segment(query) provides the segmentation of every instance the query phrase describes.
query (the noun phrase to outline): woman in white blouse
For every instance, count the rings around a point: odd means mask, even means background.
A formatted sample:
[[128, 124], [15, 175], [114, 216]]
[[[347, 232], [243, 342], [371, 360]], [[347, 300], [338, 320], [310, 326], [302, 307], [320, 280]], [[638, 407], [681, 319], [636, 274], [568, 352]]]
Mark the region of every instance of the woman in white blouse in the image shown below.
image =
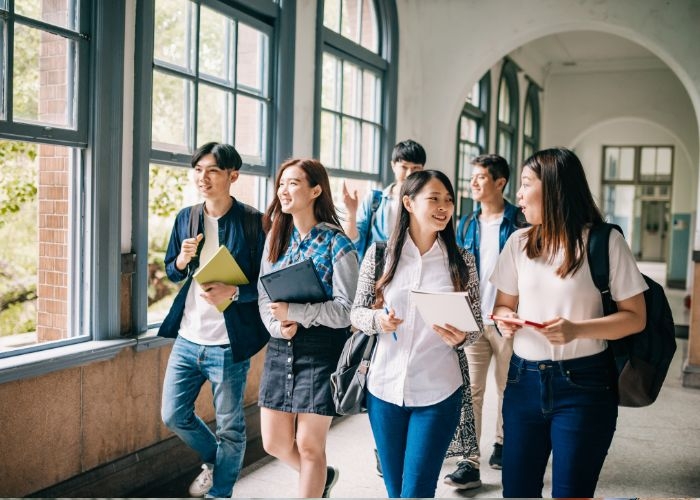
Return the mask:
[[552, 454], [552, 497], [594, 497], [597, 480], [614, 433], [617, 418], [616, 369], [605, 339], [617, 339], [642, 330], [647, 320], [643, 293], [647, 286], [623, 237], [616, 231], [611, 231], [609, 241], [611, 293], [619, 312], [604, 317], [600, 294], [592, 280], [586, 254], [588, 232], [591, 225], [602, 222], [602, 217], [593, 200], [582, 165], [574, 153], [561, 147], [536, 152], [523, 165], [518, 203], [531, 227], [513, 233], [499, 257], [497, 266], [490, 279], [498, 290], [493, 314], [520, 318], [545, 325], [541, 327], [522, 326], [506, 321], [495, 322], [502, 335], [514, 339], [514, 346], [503, 403], [504, 448], [502, 477], [504, 497], [542, 497], [544, 471]]
[[[452, 221], [454, 209], [454, 191], [448, 178], [439, 171], [428, 170], [412, 173], [403, 184], [400, 195], [400, 211], [387, 247], [385, 271], [378, 283], [374, 283], [375, 245], [369, 248], [362, 263], [356, 297], [351, 313], [351, 324], [366, 333], [380, 335], [368, 376], [367, 408], [389, 497], [433, 497], [443, 460], [460, 420], [460, 412], [468, 383], [468, 375], [465, 383], [466, 359], [461, 346], [473, 343], [481, 333], [479, 283], [473, 256], [457, 246]], [[426, 325], [410, 299], [411, 289], [434, 291], [467, 291], [471, 308], [480, 327], [479, 331], [463, 332], [449, 325]], [[473, 436], [473, 426], [470, 432], [462, 432], [463, 436]], [[464, 406], [472, 409], [468, 399]]]

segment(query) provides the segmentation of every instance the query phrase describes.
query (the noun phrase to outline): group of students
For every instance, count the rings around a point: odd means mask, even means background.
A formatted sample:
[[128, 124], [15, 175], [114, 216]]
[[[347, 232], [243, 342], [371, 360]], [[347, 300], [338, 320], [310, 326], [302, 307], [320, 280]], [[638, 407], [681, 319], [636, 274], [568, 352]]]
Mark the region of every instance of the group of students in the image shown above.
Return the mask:
[[[358, 193], [343, 192], [347, 213], [345, 232], [333, 203], [326, 169], [315, 159], [292, 159], [280, 165], [275, 182], [275, 198], [259, 221], [263, 226], [255, 242], [245, 241], [250, 210], [229, 194], [243, 161], [231, 145], [206, 143], [191, 157], [195, 183], [205, 203], [194, 224], [190, 206], [177, 215], [165, 259], [169, 279], [184, 282], [158, 334], [175, 339], [163, 385], [162, 416], [164, 423], [203, 458], [202, 471], [189, 488], [192, 496], [229, 497], [242, 466], [246, 440], [243, 401], [249, 358], [268, 343], [258, 397], [264, 449], [299, 472], [299, 497], [326, 497], [337, 480], [339, 470], [326, 464], [326, 439], [335, 410], [329, 382], [351, 327], [379, 337], [368, 377], [366, 406], [388, 497], [434, 497], [444, 457], [462, 456], [457, 469], [444, 480], [458, 487], [478, 487], [479, 445], [483, 396], [490, 357], [495, 356], [499, 406], [496, 442], [489, 464], [503, 468], [503, 497], [540, 497], [549, 454], [553, 454], [553, 497], [592, 497], [615, 427], [617, 415], [615, 367], [605, 341], [640, 331], [646, 321], [643, 292], [647, 287], [623, 238], [614, 231], [610, 235], [611, 293], [619, 312], [604, 317], [599, 294], [590, 277], [585, 247], [589, 227], [603, 220], [588, 187], [580, 160], [562, 147], [538, 152], [524, 162], [516, 208], [502, 198], [510, 174], [506, 161], [493, 154], [474, 159], [470, 188], [480, 206], [456, 227], [453, 222], [455, 194], [449, 179], [437, 170], [424, 170], [426, 152], [412, 140], [397, 144], [391, 157], [396, 181], [378, 195], [370, 193], [359, 208]], [[191, 275], [221, 245], [227, 246], [247, 276], [260, 276], [310, 257], [329, 300], [304, 304], [272, 302], [256, 279], [240, 287], [217, 282], [200, 285]], [[426, 325], [410, 301], [410, 289], [440, 292], [464, 291], [480, 330], [463, 332], [450, 325]], [[216, 419], [215, 433], [194, 412], [194, 401], [206, 379], [211, 383]], [[504, 318], [524, 318], [544, 324], [537, 328], [487, 319], [492, 312]], [[377, 251], [377, 241], [387, 241], [385, 252]], [[221, 314], [215, 306], [230, 302]]]

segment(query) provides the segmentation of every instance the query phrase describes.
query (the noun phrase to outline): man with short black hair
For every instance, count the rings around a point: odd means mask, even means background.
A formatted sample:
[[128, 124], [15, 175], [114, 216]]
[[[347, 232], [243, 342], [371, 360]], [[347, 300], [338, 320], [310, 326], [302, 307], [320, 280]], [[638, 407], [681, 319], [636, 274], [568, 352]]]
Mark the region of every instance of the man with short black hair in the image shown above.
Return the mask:
[[[242, 160], [234, 146], [212, 142], [204, 145], [195, 152], [191, 161], [196, 187], [204, 200], [204, 204], [184, 208], [177, 215], [165, 257], [166, 274], [173, 283], [185, 280], [158, 332], [160, 336], [175, 338], [164, 378], [161, 411], [163, 422], [189, 446], [198, 452], [203, 462], [202, 471], [188, 489], [191, 496], [230, 497], [243, 463], [246, 441], [243, 399], [250, 358], [267, 343], [269, 336], [260, 319], [258, 308], [257, 281], [265, 235], [262, 229], [260, 212], [238, 201], [230, 194], [231, 186], [238, 178]], [[231, 253], [250, 282], [246, 285], [237, 286], [220, 282], [198, 283], [192, 275], [201, 262], [207, 262], [223, 244]], [[202, 386], [208, 380], [211, 385], [216, 418], [216, 435], [194, 411], [194, 404]]]

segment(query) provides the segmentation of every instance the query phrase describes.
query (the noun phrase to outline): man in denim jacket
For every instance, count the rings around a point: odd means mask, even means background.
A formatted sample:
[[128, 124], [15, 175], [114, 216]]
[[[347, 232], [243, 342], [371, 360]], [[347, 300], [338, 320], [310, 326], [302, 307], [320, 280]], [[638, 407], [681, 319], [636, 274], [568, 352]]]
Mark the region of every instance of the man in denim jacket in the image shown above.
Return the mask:
[[411, 173], [423, 169], [426, 162], [426, 154], [424, 148], [416, 142], [409, 139], [396, 144], [392, 152], [391, 164], [395, 181], [383, 190], [371, 190], [362, 202], [358, 213], [358, 194], [356, 190], [352, 195], [343, 184], [343, 197], [345, 206], [347, 210], [346, 234], [354, 242], [361, 263], [365, 252], [373, 242], [389, 240], [398, 211], [399, 195], [402, 184]]
[[[230, 195], [231, 185], [237, 180], [243, 160], [233, 146], [211, 142], [204, 145], [195, 152], [191, 160], [196, 186], [204, 200], [204, 206], [183, 208], [177, 215], [165, 257], [166, 274], [173, 283], [185, 280], [159, 330], [158, 335], [175, 339], [164, 378], [161, 411], [163, 422], [189, 446], [198, 452], [203, 462], [202, 471], [190, 486], [190, 496], [230, 497], [243, 463], [246, 441], [243, 399], [250, 358], [265, 345], [269, 337], [260, 319], [257, 303], [257, 281], [265, 234], [261, 227], [261, 213], [239, 202]], [[250, 281], [248, 285], [235, 286], [221, 282], [199, 283], [191, 278], [200, 262], [206, 262], [221, 245], [226, 246]], [[202, 386], [208, 379], [211, 384], [216, 418], [216, 435], [194, 411], [194, 404]], [[254, 242], [247, 242], [245, 226], [253, 221], [259, 229]], [[222, 313], [216, 308], [228, 304]]]
[[[474, 255], [480, 278], [480, 288], [484, 334], [479, 340], [465, 349], [468, 359], [477, 444], [480, 440], [483, 400], [489, 364], [493, 355], [496, 364], [495, 373], [499, 401], [494, 450], [488, 462], [492, 468], [500, 469], [503, 438], [501, 411], [503, 396], [512, 349], [512, 340], [501, 337], [489, 316], [493, 308], [496, 290], [488, 280], [496, 264], [498, 257], [510, 235], [517, 229], [526, 225], [525, 219], [520, 209], [504, 199], [503, 193], [509, 178], [510, 170], [507, 161], [498, 155], [482, 155], [472, 160], [471, 198], [480, 204], [475, 211], [460, 218], [457, 230], [457, 243]], [[457, 470], [445, 477], [445, 482], [459, 489], [471, 489], [481, 486], [479, 469], [480, 453], [478, 448], [475, 453], [459, 462]]]

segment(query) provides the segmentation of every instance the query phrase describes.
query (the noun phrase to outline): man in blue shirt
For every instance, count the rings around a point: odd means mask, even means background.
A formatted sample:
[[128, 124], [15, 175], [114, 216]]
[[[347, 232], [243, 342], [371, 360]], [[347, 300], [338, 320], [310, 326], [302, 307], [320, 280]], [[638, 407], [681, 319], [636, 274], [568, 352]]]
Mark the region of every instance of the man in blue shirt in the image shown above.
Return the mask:
[[392, 152], [391, 165], [394, 175], [394, 182], [383, 190], [371, 190], [364, 199], [358, 212], [358, 194], [356, 190], [351, 194], [344, 183], [343, 196], [345, 206], [347, 210], [346, 233], [354, 243], [361, 262], [365, 252], [374, 241], [387, 241], [391, 234], [398, 211], [399, 195], [402, 184], [410, 174], [424, 168], [426, 161], [426, 154], [424, 148], [416, 142], [409, 139], [396, 144]]
[[[475, 255], [477, 268], [480, 278], [480, 291], [484, 334], [473, 344], [465, 348], [468, 360], [477, 444], [480, 440], [483, 400], [488, 370], [492, 355], [495, 359], [495, 372], [498, 395], [498, 411], [494, 449], [489, 461], [491, 468], [500, 469], [503, 438], [501, 410], [509, 363], [512, 353], [512, 340], [501, 337], [492, 320], [488, 319], [495, 301], [496, 289], [489, 281], [499, 256], [509, 236], [517, 229], [526, 225], [525, 219], [520, 209], [504, 199], [503, 192], [509, 179], [510, 171], [507, 161], [501, 157], [493, 154], [479, 156], [472, 161], [472, 175], [470, 183], [471, 198], [480, 204], [475, 211], [460, 218], [457, 230], [457, 243]], [[445, 482], [459, 489], [471, 489], [481, 486], [479, 469], [480, 453], [478, 449], [475, 453], [459, 462], [457, 470], [445, 477]]]
[[[204, 145], [195, 152], [191, 160], [196, 187], [204, 200], [204, 204], [184, 208], [177, 215], [165, 257], [166, 274], [173, 283], [185, 280], [159, 330], [158, 335], [175, 339], [164, 377], [161, 413], [164, 424], [200, 455], [203, 462], [202, 471], [190, 486], [189, 495], [196, 497], [230, 497], [243, 463], [246, 441], [243, 399], [250, 358], [268, 342], [269, 336], [260, 318], [258, 307], [257, 282], [265, 235], [262, 229], [260, 212], [238, 201], [230, 195], [231, 186], [238, 178], [242, 160], [233, 146], [211, 142]], [[238, 286], [220, 282], [199, 283], [191, 277], [201, 262], [207, 262], [222, 244], [227, 247], [251, 283]], [[208, 380], [211, 385], [216, 418], [216, 435], [194, 411], [194, 404], [202, 386]], [[227, 306], [220, 312], [223, 303]]]

